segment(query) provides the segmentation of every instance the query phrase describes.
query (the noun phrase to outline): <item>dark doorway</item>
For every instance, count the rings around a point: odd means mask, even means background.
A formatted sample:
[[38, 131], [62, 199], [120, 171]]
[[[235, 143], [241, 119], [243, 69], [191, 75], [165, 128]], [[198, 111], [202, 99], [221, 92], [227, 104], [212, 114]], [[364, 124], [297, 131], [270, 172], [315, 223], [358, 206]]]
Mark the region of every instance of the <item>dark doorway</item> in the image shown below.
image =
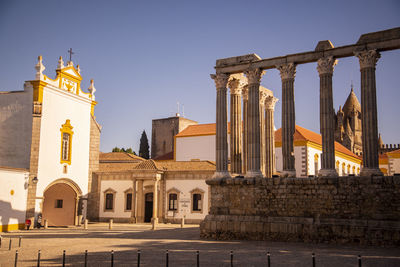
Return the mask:
[[145, 217], [144, 221], [147, 222], [151, 222], [152, 214], [153, 216], [153, 193], [146, 193], [145, 196]]

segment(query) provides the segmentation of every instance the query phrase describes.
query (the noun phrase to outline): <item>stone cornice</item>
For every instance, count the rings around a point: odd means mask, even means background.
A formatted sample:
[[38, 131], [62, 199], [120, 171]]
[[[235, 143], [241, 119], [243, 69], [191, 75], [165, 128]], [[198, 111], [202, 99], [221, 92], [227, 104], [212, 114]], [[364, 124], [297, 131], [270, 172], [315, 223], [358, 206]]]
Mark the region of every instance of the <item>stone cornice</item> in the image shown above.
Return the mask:
[[355, 56], [359, 58], [360, 68], [360, 69], [367, 68], [375, 68], [377, 62], [380, 57], [380, 53], [375, 50], [369, 50], [367, 51], [356, 52], [355, 55]]
[[319, 75], [328, 74], [333, 74], [335, 64], [336, 65], [338, 61], [331, 56], [328, 57], [325, 57], [318, 59], [317, 64], [317, 69], [319, 73]]
[[259, 84], [261, 80], [261, 78], [265, 73], [266, 72], [259, 68], [251, 68], [244, 71], [244, 73], [248, 80], [248, 84]]
[[282, 80], [289, 79], [294, 79], [296, 74], [296, 65], [293, 63], [286, 63], [288, 64], [277, 65], [276, 68], [280, 71], [280, 75]]
[[212, 74], [210, 75], [211, 77], [214, 81], [216, 85], [217, 90], [218, 89], [222, 88], [226, 88], [229, 79], [229, 75], [224, 73], [218, 73], [216, 74]]

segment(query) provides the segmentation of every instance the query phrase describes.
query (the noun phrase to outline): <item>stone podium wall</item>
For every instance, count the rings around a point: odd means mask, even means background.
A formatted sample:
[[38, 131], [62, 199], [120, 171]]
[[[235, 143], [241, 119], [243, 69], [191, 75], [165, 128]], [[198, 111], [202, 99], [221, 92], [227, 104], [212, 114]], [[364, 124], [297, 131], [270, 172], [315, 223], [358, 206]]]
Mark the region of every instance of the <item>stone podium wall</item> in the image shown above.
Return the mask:
[[242, 239], [341, 243], [356, 243], [372, 245], [400, 245], [400, 176], [372, 177], [352, 177], [322, 178], [243, 178], [212, 180], [207, 181], [211, 188], [211, 204], [210, 213], [201, 224], [201, 236], [205, 238], [226, 239]]

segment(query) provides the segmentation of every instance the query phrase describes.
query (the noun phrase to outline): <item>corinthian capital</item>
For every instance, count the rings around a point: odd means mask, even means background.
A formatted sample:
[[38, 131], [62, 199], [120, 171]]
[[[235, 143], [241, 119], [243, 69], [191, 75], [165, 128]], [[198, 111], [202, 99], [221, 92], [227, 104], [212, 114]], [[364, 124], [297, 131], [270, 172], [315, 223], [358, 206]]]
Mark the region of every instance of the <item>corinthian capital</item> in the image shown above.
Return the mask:
[[248, 99], [248, 86], [247, 84], [243, 86], [242, 91], [242, 97], [244, 101], [247, 101]]
[[338, 60], [336, 60], [331, 56], [327, 57], [325, 57], [318, 59], [317, 65], [317, 69], [319, 73], [319, 75], [326, 74], [333, 74], [334, 66], [337, 64]]
[[270, 95], [271, 96], [267, 96], [265, 100], [265, 109], [270, 110], [274, 110], [276, 102], [280, 99], [276, 98], [275, 97]]
[[246, 76], [248, 80], [248, 84], [258, 83], [259, 84], [261, 80], [262, 75], [266, 74], [264, 73], [266, 72], [259, 68], [253, 68], [246, 70], [244, 73]]
[[218, 89], [222, 88], [226, 88], [228, 83], [229, 75], [224, 73], [218, 73], [216, 74], [212, 74], [210, 75], [211, 77], [214, 81], [216, 85], [217, 90]]
[[294, 79], [296, 74], [296, 65], [293, 63], [286, 63], [288, 64], [279, 65], [275, 67], [280, 71], [280, 75], [282, 80], [289, 79]]
[[229, 80], [228, 84], [229, 90], [230, 88], [230, 93], [233, 95], [240, 95], [242, 92], [242, 88], [243, 90], [244, 83], [241, 79], [233, 78]]
[[361, 69], [370, 67], [375, 68], [377, 62], [380, 57], [380, 53], [375, 50], [369, 50], [367, 51], [355, 52], [355, 56], [359, 58], [360, 67]]

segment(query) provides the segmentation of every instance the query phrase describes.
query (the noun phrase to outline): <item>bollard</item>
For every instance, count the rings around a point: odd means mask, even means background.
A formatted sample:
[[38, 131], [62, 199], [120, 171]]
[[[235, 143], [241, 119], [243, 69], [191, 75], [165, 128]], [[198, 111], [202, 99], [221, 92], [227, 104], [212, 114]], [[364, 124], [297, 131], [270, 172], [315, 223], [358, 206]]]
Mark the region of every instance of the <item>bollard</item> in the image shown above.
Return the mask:
[[20, 235], [19, 240], [19, 247], [21, 247], [21, 239], [22, 239]]
[[85, 255], [84, 266], [87, 267], [87, 260], [88, 252], [89, 251], [85, 250]]
[[185, 217], [184, 215], [181, 219], [181, 228], [183, 228], [185, 224]]
[[112, 230], [113, 226], [113, 219], [110, 219], [109, 222], [109, 230]]
[[358, 266], [361, 267], [362, 265], [361, 259], [361, 255], [358, 255]]
[[115, 266], [114, 265], [114, 252], [115, 251], [111, 250], [111, 267]]
[[270, 252], [267, 252], [267, 261], [268, 267], [270, 267]]
[[138, 254], [137, 261], [137, 267], [140, 267], [140, 256], [141, 252], [139, 249], [137, 253]]
[[166, 249], [166, 267], [168, 267], [169, 261], [168, 249], [167, 251]]
[[65, 260], [66, 252], [67, 251], [63, 250], [63, 255], [62, 262], [62, 266], [65, 267]]
[[316, 254], [312, 253], [312, 266], [315, 267], [315, 255]]
[[16, 250], [15, 258], [15, 262], [14, 267], [17, 267], [18, 257], [18, 250]]
[[40, 260], [41, 250], [38, 250], [38, 254], [37, 263], [37, 267], [40, 267]]
[[196, 253], [197, 255], [197, 267], [199, 267], [199, 253], [198, 249]]
[[231, 267], [233, 267], [233, 251], [230, 251], [230, 255]]
[[88, 228], [88, 221], [89, 220], [85, 219], [84, 224], [84, 229], [87, 230]]
[[48, 229], [48, 221], [46, 218], [44, 221], [44, 229]]
[[12, 244], [12, 238], [10, 236], [9, 246], [9, 250], [11, 250]]

